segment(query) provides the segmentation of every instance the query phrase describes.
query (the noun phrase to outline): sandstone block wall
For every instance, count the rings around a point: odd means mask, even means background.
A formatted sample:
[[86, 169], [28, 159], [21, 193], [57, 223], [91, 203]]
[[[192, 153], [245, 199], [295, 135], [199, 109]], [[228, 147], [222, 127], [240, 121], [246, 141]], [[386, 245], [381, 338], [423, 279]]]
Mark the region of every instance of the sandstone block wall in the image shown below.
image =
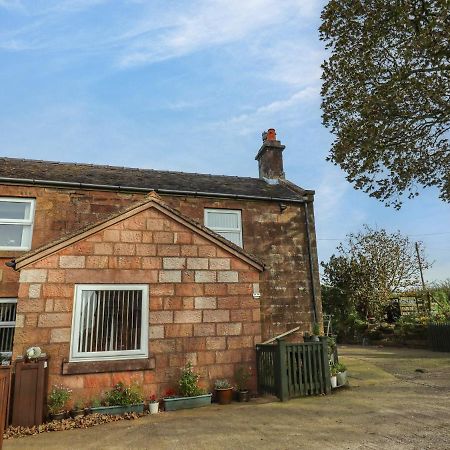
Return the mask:
[[[19, 356], [29, 346], [38, 345], [50, 356], [49, 373], [49, 385], [63, 384], [74, 389], [74, 398], [90, 399], [119, 381], [136, 381], [143, 386], [146, 395], [155, 394], [162, 395], [166, 388], [173, 387], [178, 377], [180, 368], [190, 360], [201, 376], [201, 384], [208, 389], [216, 378], [231, 378], [237, 366], [243, 364], [255, 369], [255, 344], [261, 341], [260, 304], [252, 295], [254, 285], [259, 283], [260, 274], [258, 270], [155, 209], [149, 209], [29, 265], [20, 271], [20, 287], [18, 292], [17, 323], [13, 357]], [[75, 284], [136, 283], [149, 285], [149, 358], [154, 369], [131, 371], [114, 370], [109, 372], [74, 375], [62, 375], [62, 366], [69, 356]]]
[[[242, 211], [244, 249], [262, 259], [267, 266], [261, 280], [261, 309], [263, 325], [263, 338], [268, 338], [300, 324], [303, 331], [310, 330], [312, 318], [312, 287], [309, 272], [309, 258], [307, 244], [304, 206], [297, 204], [288, 204], [285, 210], [281, 211], [279, 203], [267, 201], [236, 200], [164, 195], [163, 200], [193, 219], [203, 224], [204, 208], [221, 208], [238, 209]], [[0, 185], [0, 196], [19, 196], [36, 198], [36, 215], [33, 236], [33, 249], [70, 232], [101, 220], [143, 198], [144, 194], [130, 194], [108, 191], [96, 191]], [[18, 290], [18, 273], [4, 266], [5, 262], [18, 255], [12, 252], [0, 252], [0, 297], [16, 297]], [[151, 249], [154, 243], [148, 242], [145, 233], [140, 244], [133, 255], [133, 242], [123, 241], [120, 246], [122, 258], [115, 260], [118, 268], [131, 268], [145, 248]], [[319, 275], [314, 228], [314, 216], [311, 206], [310, 216], [317, 309], [321, 312]], [[99, 266], [106, 265], [106, 257], [111, 256], [114, 250], [108, 241], [97, 246], [97, 254], [91, 254], [86, 264]], [[184, 236], [180, 235], [177, 240], [184, 257], [201, 258], [208, 256], [208, 245], [198, 251], [190, 242], [183, 242]], [[143, 269], [151, 269], [157, 262], [144, 256], [142, 263]], [[178, 257], [176, 251], [169, 246], [160, 249], [168, 257]], [[164, 242], [167, 237], [162, 230], [158, 235], [160, 246], [168, 245]], [[194, 260], [190, 260], [188, 270], [202, 270]], [[176, 274], [161, 274], [163, 280]], [[149, 228], [158, 226], [157, 220]], [[112, 238], [117, 230], [110, 230]], [[130, 229], [129, 240], [134, 238]], [[208, 276], [200, 273], [196, 277]], [[166, 265], [166, 270], [173, 270]], [[177, 261], [171, 263], [176, 266]]]

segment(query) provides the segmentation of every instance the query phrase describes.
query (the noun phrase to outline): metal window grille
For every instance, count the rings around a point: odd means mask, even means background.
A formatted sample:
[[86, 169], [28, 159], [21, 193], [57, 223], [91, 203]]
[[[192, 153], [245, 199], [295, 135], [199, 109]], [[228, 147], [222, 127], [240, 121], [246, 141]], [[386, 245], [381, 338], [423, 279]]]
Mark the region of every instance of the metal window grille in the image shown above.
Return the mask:
[[94, 286], [78, 285], [76, 291], [73, 334], [72, 339], [72, 360], [81, 359], [108, 359], [136, 357], [145, 357], [148, 353], [148, 287], [143, 285], [133, 286], [108, 286], [100, 285]]
[[242, 247], [242, 234], [241, 211], [237, 210], [217, 209], [205, 209], [204, 218], [205, 226], [237, 245]]
[[0, 354], [10, 356], [12, 352], [16, 317], [16, 313], [17, 299], [0, 299]]

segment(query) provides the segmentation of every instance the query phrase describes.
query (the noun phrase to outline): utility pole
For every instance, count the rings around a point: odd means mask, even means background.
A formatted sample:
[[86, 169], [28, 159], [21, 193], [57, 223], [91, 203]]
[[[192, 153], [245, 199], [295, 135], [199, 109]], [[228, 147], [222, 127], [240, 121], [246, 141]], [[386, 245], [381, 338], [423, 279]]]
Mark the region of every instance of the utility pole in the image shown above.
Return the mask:
[[419, 246], [418, 242], [415, 242], [415, 247], [419, 266], [421, 279], [423, 291], [426, 292], [426, 296], [428, 305], [428, 311], [431, 312], [431, 300], [429, 292], [427, 291], [426, 290], [424, 279], [423, 272], [422, 262], [420, 257]]
[[423, 290], [425, 291], [425, 284], [423, 275], [423, 271], [422, 264], [419, 251], [419, 247], [418, 242], [415, 242], [415, 247], [418, 261], [420, 272], [421, 279], [422, 285]]

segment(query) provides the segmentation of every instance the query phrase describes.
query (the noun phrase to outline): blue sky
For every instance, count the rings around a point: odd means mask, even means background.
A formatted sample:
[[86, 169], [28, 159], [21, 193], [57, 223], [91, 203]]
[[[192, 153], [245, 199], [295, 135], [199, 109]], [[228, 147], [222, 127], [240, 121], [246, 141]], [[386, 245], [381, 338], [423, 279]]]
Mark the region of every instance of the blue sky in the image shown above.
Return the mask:
[[357, 231], [365, 224], [400, 231], [424, 242], [430, 259], [436, 262], [426, 275], [428, 281], [450, 277], [450, 207], [439, 200], [435, 191], [429, 190], [413, 201], [407, 201], [400, 212], [393, 210], [355, 190], [347, 183], [343, 172], [325, 161], [333, 137], [320, 124], [320, 64], [326, 56], [317, 33], [323, 1], [309, 0], [184, 0], [58, 0], [0, 0], [0, 153], [4, 156], [94, 163], [257, 177], [257, 166], [254, 157], [261, 143], [261, 131], [275, 127], [279, 138], [287, 147], [284, 153], [286, 177], [300, 186], [316, 190], [316, 219], [320, 260], [327, 259], [347, 232]]

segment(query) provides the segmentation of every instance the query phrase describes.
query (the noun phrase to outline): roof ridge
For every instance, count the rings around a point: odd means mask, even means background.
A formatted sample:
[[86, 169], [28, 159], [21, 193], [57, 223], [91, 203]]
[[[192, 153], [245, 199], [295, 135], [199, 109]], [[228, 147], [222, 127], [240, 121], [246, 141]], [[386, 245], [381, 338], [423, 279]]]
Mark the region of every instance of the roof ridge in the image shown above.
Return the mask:
[[255, 181], [259, 180], [266, 183], [264, 180], [255, 177], [241, 176], [217, 174], [177, 171], [152, 169], [150, 168], [141, 168], [124, 166], [120, 166], [104, 164], [98, 164], [78, 162], [67, 162], [61, 161], [45, 160], [22, 158], [5, 157], [1, 156], [0, 159], [7, 160], [12, 160], [25, 162], [42, 163], [58, 165], [65, 165], [82, 166], [95, 168], [120, 169], [131, 170], [141, 172], [146, 172], [178, 174], [192, 175], [212, 177], [218, 177], [240, 179], [246, 179]]

